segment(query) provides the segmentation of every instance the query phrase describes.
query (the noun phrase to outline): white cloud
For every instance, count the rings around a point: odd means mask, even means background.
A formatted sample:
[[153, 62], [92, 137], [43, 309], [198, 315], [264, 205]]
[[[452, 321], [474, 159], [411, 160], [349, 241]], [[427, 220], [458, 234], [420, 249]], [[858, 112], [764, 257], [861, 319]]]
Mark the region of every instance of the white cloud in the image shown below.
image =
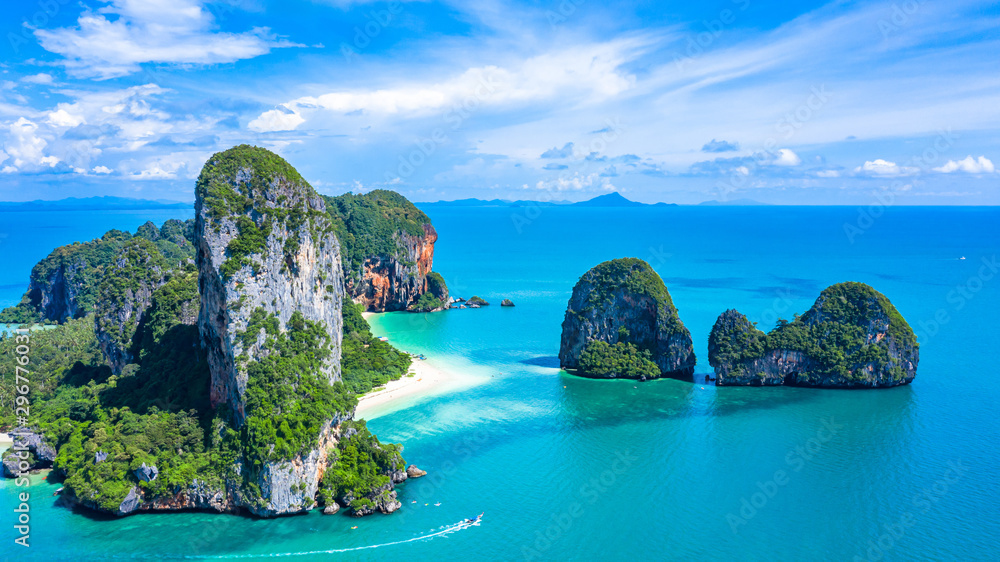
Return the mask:
[[824, 178], [835, 178], [840, 177], [840, 172], [836, 170], [821, 170], [815, 173], [817, 177]]
[[44, 85], [48, 85], [53, 83], [54, 81], [53, 77], [49, 74], [45, 73], [41, 73], [33, 75], [27, 76], [21, 79], [22, 82], [33, 84]]
[[[565, 104], [582, 101], [594, 102], [612, 98], [634, 86], [636, 78], [621, 71], [620, 66], [635, 57], [642, 44], [634, 39], [581, 46], [531, 57], [510, 68], [491, 65], [469, 68], [461, 74], [442, 81], [371, 90], [336, 91], [318, 96], [301, 97], [283, 105], [291, 114], [281, 109], [269, 110], [250, 123], [253, 130], [290, 130], [303, 122], [301, 115], [321, 109], [342, 114], [356, 111], [375, 114], [411, 116], [449, 110], [448, 117], [458, 120], [482, 107], [559, 100]], [[266, 129], [270, 126], [288, 127], [281, 129]]]
[[790, 149], [779, 149], [777, 156], [772, 163], [778, 166], [797, 166], [802, 162], [800, 157]]
[[290, 110], [274, 109], [263, 113], [248, 124], [248, 128], [254, 131], [259, 132], [286, 131], [294, 129], [306, 120], [297, 113]]
[[96, 174], [110, 174], [114, 171], [113, 170], [105, 166], [101, 165], [102, 166], [97, 166], [92, 169], [92, 172]]
[[914, 167], [900, 166], [893, 162], [882, 159], [877, 159], [873, 161], [867, 161], [861, 166], [854, 169], [855, 174], [878, 176], [900, 176], [916, 174], [919, 170]]
[[[572, 176], [564, 175], [551, 180], [541, 180], [536, 183], [534, 188], [538, 190], [549, 191], [578, 191], [588, 189], [594, 187], [607, 191], [613, 191], [617, 188], [611, 183], [609, 178], [603, 178], [596, 172], [585, 175], [576, 172]], [[530, 187], [526, 183], [523, 187], [526, 189]]]
[[137, 180], [166, 180], [182, 178], [191, 179], [196, 178], [202, 167], [212, 153], [191, 151], [189, 152], [177, 152], [161, 155], [145, 161], [145, 163], [136, 165], [135, 161], [126, 164], [127, 169], [136, 170], [128, 174], [129, 178]]
[[[85, 123], [85, 119], [79, 115], [75, 115], [69, 112], [64, 107], [48, 114], [48, 122], [53, 125], [60, 127], [74, 127], [79, 125]], [[59, 104], [62, 106], [66, 104]]]
[[951, 173], [957, 171], [973, 174], [992, 173], [996, 171], [994, 164], [988, 159], [983, 156], [979, 156], [976, 160], [970, 155], [960, 161], [950, 160], [942, 166], [934, 168], [935, 171], [943, 173]]
[[87, 10], [79, 17], [76, 28], [39, 29], [34, 32], [43, 48], [64, 57], [62, 62], [73, 75], [104, 79], [127, 75], [140, 70], [140, 64], [150, 62], [184, 64], [204, 64], [229, 63], [266, 54], [273, 48], [297, 46], [284, 40], [279, 40], [265, 28], [257, 28], [245, 33], [212, 32], [216, 22], [201, 0], [104, 0], [111, 3], [95, 12]]
[[38, 125], [22, 116], [8, 127], [8, 139], [5, 145], [5, 151], [12, 160], [10, 168], [17, 170], [32, 170], [47, 167], [51, 168], [60, 162], [59, 158], [45, 155], [44, 150], [48, 144], [46, 140], [37, 135]]

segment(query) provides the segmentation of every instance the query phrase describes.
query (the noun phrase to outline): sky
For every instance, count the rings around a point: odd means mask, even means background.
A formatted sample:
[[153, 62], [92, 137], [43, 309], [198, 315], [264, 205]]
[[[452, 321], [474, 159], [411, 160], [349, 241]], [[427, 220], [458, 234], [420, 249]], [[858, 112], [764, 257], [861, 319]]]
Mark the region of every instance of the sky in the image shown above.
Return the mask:
[[512, 1], [217, 0], [43, 0], [6, 5], [0, 37], [0, 200], [17, 201], [102, 195], [192, 201], [196, 177], [211, 154], [242, 143], [263, 146], [285, 157], [322, 194], [392, 189], [415, 201], [485, 198], [578, 201], [615, 191], [635, 201], [690, 204], [748, 199], [774, 204], [867, 205], [997, 205], [1000, 199], [1000, 3], [970, 1], [784, 2], [773, 0], [712, 0], [704, 2], [557, 0]]

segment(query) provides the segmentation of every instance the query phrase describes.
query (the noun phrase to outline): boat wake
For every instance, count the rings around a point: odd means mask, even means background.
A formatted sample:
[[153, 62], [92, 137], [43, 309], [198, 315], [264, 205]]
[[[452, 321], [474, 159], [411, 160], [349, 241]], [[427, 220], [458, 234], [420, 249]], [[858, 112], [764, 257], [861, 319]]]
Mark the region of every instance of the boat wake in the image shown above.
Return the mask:
[[[279, 553], [253, 554], [211, 555], [179, 555], [173, 558], [180, 559], [212, 560], [233, 559], [245, 559], [291, 557], [341, 553], [386, 547], [425, 540], [448, 535], [475, 526], [481, 526], [481, 520], [464, 520], [454, 524], [445, 526], [434, 532], [408, 539], [378, 544], [346, 548]], [[170, 558], [161, 555], [155, 558]]]

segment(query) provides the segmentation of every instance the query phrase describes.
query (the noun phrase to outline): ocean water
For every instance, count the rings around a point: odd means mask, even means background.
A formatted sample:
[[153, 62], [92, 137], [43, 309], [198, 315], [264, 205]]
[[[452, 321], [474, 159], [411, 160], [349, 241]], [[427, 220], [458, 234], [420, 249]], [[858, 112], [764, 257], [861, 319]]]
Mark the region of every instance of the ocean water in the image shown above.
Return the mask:
[[[373, 329], [405, 350], [426, 353], [432, 363], [473, 375], [478, 384], [457, 392], [430, 397], [376, 416], [369, 424], [382, 440], [405, 444], [404, 457], [430, 473], [398, 487], [403, 509], [392, 515], [358, 519], [314, 514], [270, 520], [196, 513], [154, 514], [115, 519], [53, 507], [51, 495], [58, 484], [41, 482], [32, 487], [32, 548], [14, 547], [9, 525], [1, 553], [22, 560], [291, 557], [307, 560], [549, 560], [915, 560], [994, 560], [1000, 538], [1000, 425], [994, 412], [1000, 389], [993, 358], [998, 345], [1000, 210], [985, 208], [888, 208], [872, 221], [860, 220], [858, 208], [760, 207], [751, 208], [529, 209], [427, 207], [440, 236], [434, 262], [456, 296], [480, 295], [494, 304], [490, 307], [430, 314], [391, 313], [372, 318]], [[719, 312], [735, 307], [763, 327], [806, 310], [825, 286], [847, 280], [867, 282], [888, 296], [919, 334], [921, 359], [915, 383], [901, 388], [859, 391], [788, 388], [718, 388], [706, 383], [708, 334]], [[581, 274], [602, 260], [626, 256], [647, 259], [665, 281], [694, 339], [699, 360], [694, 381], [594, 381], [561, 374], [557, 365], [560, 325], [571, 288]], [[39, 235], [40, 248], [21, 248], [25, 255], [43, 255], [60, 240]], [[9, 260], [15, 267], [3, 275], [24, 280], [32, 263]], [[456, 522], [485, 511], [481, 525], [456, 529]], [[98, 233], [133, 217], [102, 216]], [[11, 506], [15, 489], [4, 481], [0, 493]], [[514, 300], [515, 308], [498, 307], [504, 297]]]

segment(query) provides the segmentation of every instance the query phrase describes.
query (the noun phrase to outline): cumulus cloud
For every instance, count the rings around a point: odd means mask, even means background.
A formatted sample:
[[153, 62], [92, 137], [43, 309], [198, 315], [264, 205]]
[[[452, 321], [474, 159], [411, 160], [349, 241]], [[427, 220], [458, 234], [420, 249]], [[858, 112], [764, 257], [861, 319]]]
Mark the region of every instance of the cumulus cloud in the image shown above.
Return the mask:
[[265, 54], [274, 48], [297, 46], [289, 42], [277, 39], [267, 28], [255, 28], [245, 33], [225, 33], [212, 31], [216, 23], [202, 0], [104, 0], [110, 4], [94, 12], [87, 10], [79, 17], [76, 27], [50, 30], [38, 29], [35, 34], [43, 48], [64, 57], [62, 63], [72, 74], [82, 77], [105, 79], [122, 76], [138, 71], [141, 63], [207, 64], [228, 63]]
[[45, 154], [45, 149], [48, 145], [47, 141], [36, 134], [39, 128], [37, 124], [23, 117], [22, 117], [8, 127], [8, 137], [4, 148], [7, 155], [11, 160], [8, 173], [15, 171], [30, 171], [38, 169], [51, 168], [55, 166], [60, 162], [59, 158]]
[[996, 169], [992, 161], [980, 155], [977, 159], [969, 155], [964, 159], [956, 161], [951, 159], [942, 166], [934, 168], [934, 171], [945, 173], [950, 173], [958, 171], [973, 174], [994, 173]]
[[900, 166], [893, 162], [882, 159], [877, 159], [873, 161], [867, 161], [861, 166], [854, 169], [855, 174], [886, 177], [912, 175], [920, 170], [914, 167]]
[[263, 132], [286, 131], [293, 130], [306, 121], [299, 114], [291, 110], [284, 108], [280, 108], [267, 111], [248, 123], [248, 128], [257, 132]]
[[702, 152], [714, 153], [734, 151], [739, 150], [739, 143], [735, 142], [731, 143], [724, 140], [718, 141], [713, 138], [710, 142], [706, 143], [701, 149]]
[[574, 142], [567, 142], [561, 149], [555, 147], [545, 151], [540, 156], [540, 158], [547, 159], [558, 159], [567, 158], [573, 155]]
[[108, 167], [101, 165], [103, 166], [97, 166], [92, 169], [92, 172], [96, 174], [101, 174], [103, 175], [110, 174], [114, 171]]
[[777, 154], [772, 162], [772, 164], [779, 166], [797, 166], [802, 162], [800, 157], [790, 149], [779, 149]]

